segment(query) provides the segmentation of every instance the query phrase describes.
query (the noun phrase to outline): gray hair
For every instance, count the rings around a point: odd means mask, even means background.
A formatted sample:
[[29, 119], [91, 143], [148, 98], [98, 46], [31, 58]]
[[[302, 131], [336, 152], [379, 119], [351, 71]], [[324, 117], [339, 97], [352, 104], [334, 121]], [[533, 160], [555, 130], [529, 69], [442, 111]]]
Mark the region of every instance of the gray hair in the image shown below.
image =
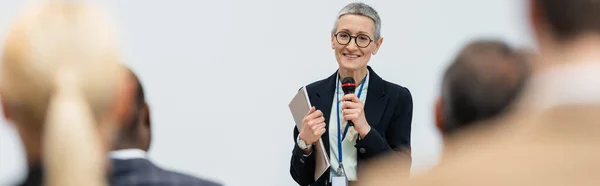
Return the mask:
[[370, 6], [364, 3], [360, 3], [356, 2], [357, 3], [351, 3], [347, 5], [339, 12], [335, 22], [334, 24], [334, 28], [332, 30], [332, 34], [336, 33], [337, 27], [337, 23], [340, 17], [350, 14], [353, 15], [359, 15], [368, 17], [373, 20], [375, 25], [374, 32], [374, 40], [376, 40], [380, 38], [381, 34], [381, 20], [376, 10]]

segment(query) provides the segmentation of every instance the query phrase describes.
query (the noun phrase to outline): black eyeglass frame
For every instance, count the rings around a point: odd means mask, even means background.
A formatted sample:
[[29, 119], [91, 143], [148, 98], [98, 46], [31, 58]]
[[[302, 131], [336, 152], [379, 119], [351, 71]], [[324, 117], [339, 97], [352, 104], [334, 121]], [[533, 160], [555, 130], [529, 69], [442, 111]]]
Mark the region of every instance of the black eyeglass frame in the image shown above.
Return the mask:
[[[341, 31], [336, 33], [335, 32], [334, 36], [336, 40], [337, 43], [341, 45], [348, 45], [353, 39], [355, 42], [356, 46], [360, 47], [361, 48], [365, 48], [369, 46], [374, 40], [369, 37], [369, 36], [365, 34], [361, 34], [354, 36], [347, 32]], [[360, 36], [363, 36], [369, 39], [369, 43], [365, 46], [360, 46], [356, 38]], [[342, 33], [345, 34], [347, 34], [350, 38], [347, 43], [343, 43], [338, 40], [338, 35]]]

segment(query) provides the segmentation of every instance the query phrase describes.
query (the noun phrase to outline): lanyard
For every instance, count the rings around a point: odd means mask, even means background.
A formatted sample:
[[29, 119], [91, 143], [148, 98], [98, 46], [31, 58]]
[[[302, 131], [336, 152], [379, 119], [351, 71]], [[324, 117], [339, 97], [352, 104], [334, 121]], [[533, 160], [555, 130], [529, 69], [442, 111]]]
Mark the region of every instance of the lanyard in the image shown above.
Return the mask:
[[[343, 136], [342, 137], [341, 130], [340, 114], [339, 101], [339, 89], [338, 85], [339, 81], [339, 74], [338, 76], [338, 80], [336, 83], [336, 101], [337, 114], [337, 118], [338, 146], [338, 159], [340, 169], [342, 166], [342, 142], [345, 138], [349, 127], [351, 126], [347, 124], [344, 130]], [[364, 85], [367, 83], [365, 82], [367, 77], [365, 75], [365, 78], [363, 79], [358, 92], [357, 97], [360, 99]]]

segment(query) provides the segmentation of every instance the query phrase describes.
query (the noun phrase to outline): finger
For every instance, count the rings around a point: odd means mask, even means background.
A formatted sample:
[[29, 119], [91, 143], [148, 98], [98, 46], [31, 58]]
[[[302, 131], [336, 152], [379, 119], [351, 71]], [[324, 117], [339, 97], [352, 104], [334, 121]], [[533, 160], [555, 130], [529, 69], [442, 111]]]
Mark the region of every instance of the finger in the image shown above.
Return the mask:
[[316, 111], [316, 109], [313, 105], [313, 108], [312, 106], [306, 115], [307, 115], [307, 116]]
[[306, 118], [309, 120], [312, 120], [317, 118], [323, 116], [323, 115], [322, 111], [318, 110], [315, 111], [307, 116]]
[[317, 109], [317, 108], [313, 106], [309, 108], [311, 109], [307, 111], [309, 112], [305, 115], [308, 115], [316, 111]]
[[316, 130], [320, 128], [326, 127], [324, 126], [326, 125], [325, 122], [318, 122], [314, 123], [312, 126], [311, 124], [311, 129]]
[[319, 117], [323, 116], [323, 114], [321, 110], [316, 110], [313, 114], [317, 116], [315, 117]]
[[323, 135], [326, 131], [326, 129], [324, 128], [322, 128], [320, 129], [315, 132], [317, 137], [318, 135], [319, 137]]
[[316, 131], [320, 129], [319, 125], [317, 124], [313, 125], [312, 124], [311, 129], [312, 131]]
[[307, 118], [311, 115], [315, 113], [317, 111], [315, 107], [314, 106], [312, 107], [311, 108], [305, 117], [306, 118]]
[[354, 109], [361, 108], [361, 104], [359, 103], [351, 102], [347, 101], [342, 104], [342, 109]]
[[345, 115], [357, 113], [361, 111], [360, 109], [345, 109], [341, 111], [343, 112], [342, 113]]
[[348, 120], [354, 120], [358, 118], [359, 114], [357, 113], [352, 113], [350, 114], [345, 114], [344, 116], [344, 120], [350, 121]]
[[326, 126], [327, 125], [323, 122], [319, 123], [316, 125], [318, 130], [320, 128], [325, 128]]
[[318, 123], [314, 121], [316, 120], [309, 120], [307, 124], [307, 126], [310, 126], [308, 127], [312, 128]]
[[314, 121], [318, 123], [324, 122], [325, 120], [325, 118], [321, 116], [321, 117], [316, 118]]
[[355, 119], [355, 115], [350, 114], [348, 115], [344, 115], [344, 120], [347, 121], [351, 121]]
[[326, 130], [324, 127], [320, 127], [318, 128], [317, 128], [314, 130], [313, 131], [314, 135], [315, 134], [321, 135], [319, 133], [319, 131]]
[[345, 94], [345, 95], [341, 97], [338, 101], [344, 102], [345, 101], [349, 101], [352, 99], [349, 97], [353, 97], [351, 96], [356, 94]]
[[356, 94], [347, 94], [342, 97], [342, 101], [360, 102], [360, 101]]
[[310, 109], [303, 119], [303, 123], [308, 122], [306, 121], [310, 118], [311, 114], [315, 112], [316, 110], [316, 109], [314, 106], [310, 108]]
[[308, 121], [309, 125], [314, 126], [312, 125], [316, 125], [325, 121], [324, 117], [321, 116], [321, 117], [311, 119]]

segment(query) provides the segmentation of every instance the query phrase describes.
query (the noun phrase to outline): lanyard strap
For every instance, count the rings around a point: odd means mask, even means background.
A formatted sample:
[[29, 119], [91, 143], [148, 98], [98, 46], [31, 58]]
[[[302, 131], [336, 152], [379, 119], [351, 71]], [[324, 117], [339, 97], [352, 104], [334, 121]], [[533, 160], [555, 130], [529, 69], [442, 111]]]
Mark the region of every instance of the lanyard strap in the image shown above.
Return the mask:
[[[339, 95], [339, 89], [338, 85], [339, 81], [339, 74], [338, 76], [338, 80], [336, 83], [336, 98], [337, 118], [338, 146], [338, 159], [340, 169], [342, 166], [342, 142], [345, 138], [349, 127], [351, 126], [346, 124], [343, 135], [342, 137], [341, 128], [340, 115], [340, 111], [339, 104], [340, 106]], [[366, 83], [365, 82], [367, 77], [365, 76], [363, 79], [358, 92], [357, 96], [360, 100], [361, 93], [362, 95], [363, 88]]]

